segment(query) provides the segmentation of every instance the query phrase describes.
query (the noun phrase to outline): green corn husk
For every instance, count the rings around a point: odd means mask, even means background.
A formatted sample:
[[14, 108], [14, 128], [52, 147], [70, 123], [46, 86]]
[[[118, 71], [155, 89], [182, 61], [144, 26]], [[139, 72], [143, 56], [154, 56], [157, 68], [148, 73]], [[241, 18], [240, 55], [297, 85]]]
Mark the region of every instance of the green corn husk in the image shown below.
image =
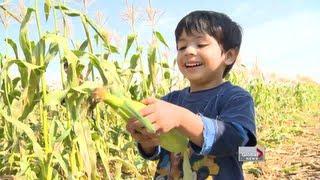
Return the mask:
[[[149, 120], [145, 118], [140, 115], [139, 111], [146, 106], [142, 103], [126, 98], [122, 96], [118, 93], [110, 93], [106, 92], [103, 88], [97, 88], [95, 91], [100, 98], [107, 104], [111, 106], [111, 107], [118, 112], [121, 117], [127, 121], [129, 118], [134, 117], [142, 124], [144, 125], [148, 132], [154, 133], [155, 131], [154, 127]], [[161, 134], [159, 138], [160, 138], [160, 145], [165, 149], [171, 152], [176, 153], [181, 153], [183, 156], [183, 170], [184, 174], [183, 179], [186, 180], [192, 180], [192, 173], [191, 166], [189, 160], [188, 138], [181, 134], [177, 129], [173, 129], [167, 133]]]
[[[144, 125], [148, 132], [153, 133], [155, 133], [155, 130], [153, 126], [150, 122], [150, 121], [140, 115], [139, 111], [146, 106], [143, 103], [137, 102], [119, 95], [108, 93], [104, 90], [100, 89], [99, 91], [100, 91], [98, 96], [107, 104], [117, 111], [117, 112], [123, 119], [127, 120], [131, 117], [135, 117], [140, 123]], [[173, 129], [167, 133], [163, 134], [160, 135], [160, 145], [167, 150], [171, 152], [177, 153], [181, 153], [185, 151], [188, 147], [188, 139], [177, 130]]]

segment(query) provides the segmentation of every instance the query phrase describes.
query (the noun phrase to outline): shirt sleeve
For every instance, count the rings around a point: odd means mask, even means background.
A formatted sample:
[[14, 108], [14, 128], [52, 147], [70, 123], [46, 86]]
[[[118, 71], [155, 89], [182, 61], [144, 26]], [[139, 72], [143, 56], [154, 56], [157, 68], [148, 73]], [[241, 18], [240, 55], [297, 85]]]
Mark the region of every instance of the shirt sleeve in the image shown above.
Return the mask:
[[256, 142], [256, 140], [253, 132], [250, 132], [249, 128], [252, 122], [254, 123], [254, 117], [253, 102], [249, 99], [252, 97], [243, 96], [239, 96], [230, 100], [230, 103], [224, 107], [218, 119], [209, 118], [204, 116], [200, 114], [202, 120], [204, 125], [203, 136], [204, 141], [203, 142], [202, 147], [200, 147], [191, 142], [190, 143], [191, 148], [197, 153], [201, 155], [228, 156], [226, 155], [234, 154], [238, 152], [238, 147], [247, 145], [251, 142]]
[[[212, 155], [219, 156], [228, 155], [237, 152], [239, 146], [242, 146], [248, 142], [248, 137], [246, 131], [242, 127], [242, 126], [236, 123], [228, 123], [222, 122], [218, 120], [213, 119], [200, 115], [204, 125], [203, 136], [203, 142], [202, 147], [197, 146], [192, 142], [189, 143], [194, 152], [200, 155]], [[217, 146], [221, 149], [217, 153]], [[219, 143], [223, 138], [223, 144]], [[222, 136], [221, 131], [224, 131], [223, 135]]]

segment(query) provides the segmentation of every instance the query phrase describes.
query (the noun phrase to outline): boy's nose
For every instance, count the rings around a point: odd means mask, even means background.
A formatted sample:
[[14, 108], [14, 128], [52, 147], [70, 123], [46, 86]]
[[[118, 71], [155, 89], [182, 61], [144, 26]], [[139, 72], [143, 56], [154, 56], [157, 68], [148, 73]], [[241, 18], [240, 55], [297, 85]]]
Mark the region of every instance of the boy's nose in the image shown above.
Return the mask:
[[185, 52], [186, 54], [184, 55], [195, 55], [196, 53], [196, 49], [192, 44], [191, 46], [187, 46]]

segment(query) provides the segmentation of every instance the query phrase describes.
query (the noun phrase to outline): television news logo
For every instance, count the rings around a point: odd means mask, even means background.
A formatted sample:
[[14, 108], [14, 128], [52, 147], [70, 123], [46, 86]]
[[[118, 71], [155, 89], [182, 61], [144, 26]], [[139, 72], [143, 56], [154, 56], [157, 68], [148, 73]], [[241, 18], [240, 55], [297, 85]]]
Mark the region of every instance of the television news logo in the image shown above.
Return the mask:
[[238, 160], [241, 161], [264, 161], [265, 157], [265, 152], [263, 148], [257, 147], [239, 147], [238, 152]]

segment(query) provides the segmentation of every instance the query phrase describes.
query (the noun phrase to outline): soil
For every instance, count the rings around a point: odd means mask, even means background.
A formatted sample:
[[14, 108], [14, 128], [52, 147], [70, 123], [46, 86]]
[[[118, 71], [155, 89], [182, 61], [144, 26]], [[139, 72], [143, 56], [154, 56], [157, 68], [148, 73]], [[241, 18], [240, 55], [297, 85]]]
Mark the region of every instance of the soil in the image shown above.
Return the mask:
[[291, 137], [286, 141], [273, 148], [267, 148], [265, 151], [265, 161], [257, 162], [254, 163], [250, 162], [244, 163], [245, 179], [296, 179], [307, 180], [320, 179], [320, 116], [313, 120], [302, 128], [302, 133], [296, 136]]

